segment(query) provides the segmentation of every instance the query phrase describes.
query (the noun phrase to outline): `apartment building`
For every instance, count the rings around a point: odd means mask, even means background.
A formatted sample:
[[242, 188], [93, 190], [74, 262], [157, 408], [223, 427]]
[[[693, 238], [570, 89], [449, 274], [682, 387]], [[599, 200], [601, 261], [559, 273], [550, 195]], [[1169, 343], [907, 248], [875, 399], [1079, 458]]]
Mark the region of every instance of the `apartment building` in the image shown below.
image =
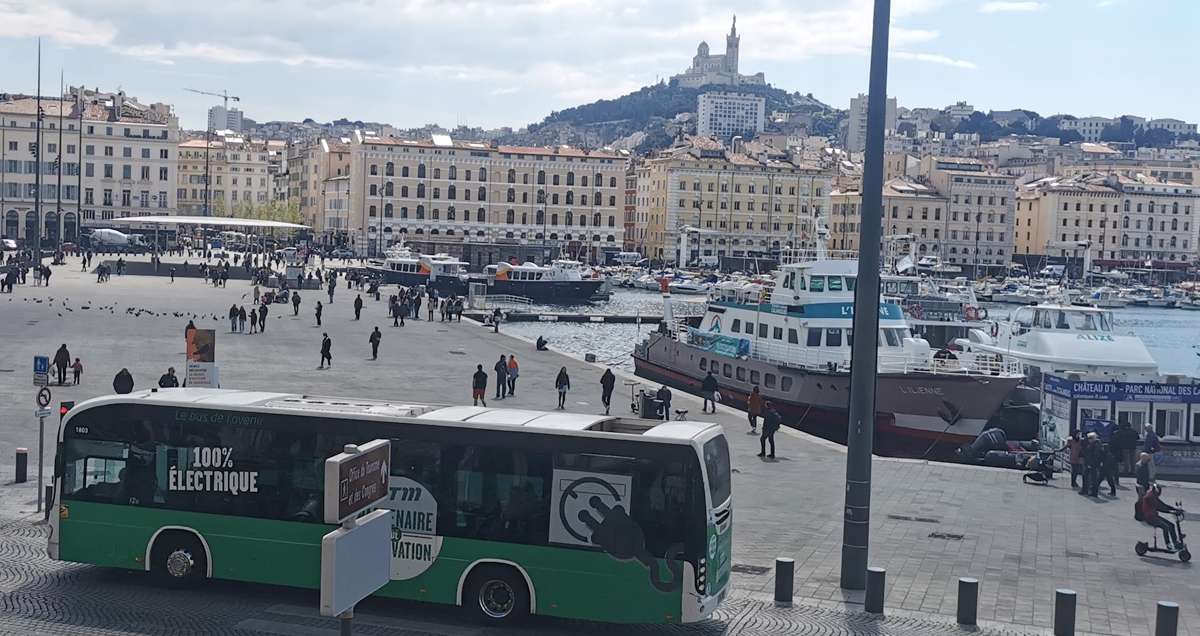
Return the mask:
[[949, 217], [941, 244], [941, 257], [944, 262], [964, 266], [964, 270], [974, 273], [995, 270], [1007, 266], [1012, 254], [1016, 196], [1015, 180], [1013, 176], [992, 171], [976, 160], [957, 158], [940, 158], [931, 156], [921, 159], [921, 179], [949, 200]]
[[698, 98], [697, 113], [697, 135], [727, 141], [738, 135], [748, 140], [762, 132], [765, 126], [765, 98], [760, 96], [726, 92], [702, 93]]
[[[851, 152], [864, 152], [866, 143], [867, 115], [869, 99], [867, 95], [860, 94], [850, 100], [849, 111], [847, 123], [845, 148]], [[897, 101], [895, 97], [885, 99], [885, 130], [895, 130], [897, 125]]]
[[[338, 177], [349, 177], [351, 148], [348, 140], [323, 138], [294, 142], [288, 146], [285, 172], [287, 181], [286, 191], [288, 200], [297, 202], [304, 223], [311, 226], [314, 235], [326, 246], [351, 244], [348, 205], [343, 209], [331, 204], [326, 195], [336, 199], [349, 195], [348, 182], [344, 193], [339, 189], [343, 184], [329, 181]], [[334, 185], [332, 192], [329, 184]]]
[[630, 251], [643, 252], [645, 226], [638, 223], [637, 212], [637, 171], [632, 165], [626, 171], [624, 181], [625, 185], [624, 200], [624, 224], [623, 251]]
[[1141, 174], [1132, 178], [1122, 175], [1106, 175], [1106, 183], [1121, 192], [1120, 235], [1116, 266], [1148, 266], [1172, 269], [1183, 269], [1196, 260], [1198, 233], [1196, 210], [1200, 195], [1200, 186], [1156, 179]]
[[[36, 153], [36, 99], [24, 98], [0, 103], [3, 156], [0, 160], [0, 208], [3, 212], [3, 235], [30, 241], [40, 233], [45, 243], [76, 240], [81, 228], [91, 225], [103, 225], [115, 218], [176, 213], [176, 145], [178, 141], [178, 121], [167, 104], [144, 105], [120, 92], [108, 93], [72, 88], [63, 99], [42, 99], [42, 145]], [[38, 167], [41, 171], [41, 217], [39, 221], [35, 198]], [[62, 181], [55, 163], [62, 145]]]
[[1094, 117], [1072, 118], [1064, 118], [1059, 121], [1059, 129], [1066, 131], [1075, 131], [1079, 133], [1085, 142], [1097, 142], [1101, 140], [1101, 136], [1105, 128], [1118, 122], [1116, 119], [1092, 116]]
[[[176, 194], [181, 208], [189, 215], [234, 216], [247, 216], [251, 209], [268, 203], [272, 198], [274, 185], [268, 143], [231, 134], [211, 133], [205, 136], [186, 140], [178, 144], [179, 162], [179, 177]], [[205, 187], [206, 175], [209, 183], [207, 206]]]
[[423, 251], [447, 251], [479, 268], [503, 259], [540, 260], [564, 256], [590, 262], [603, 262], [606, 253], [620, 252], [624, 243], [625, 181], [627, 158], [617, 153], [562, 147], [535, 147], [492, 145], [476, 142], [458, 142], [443, 134], [420, 140], [372, 137], [357, 133], [351, 143], [349, 225], [357, 251], [373, 255], [402, 240]]
[[1118, 226], [1118, 222], [1123, 199], [1122, 193], [1108, 184], [1104, 176], [1089, 175], [1069, 178], [1055, 177], [1044, 178], [1021, 188], [1017, 201], [1015, 235], [1015, 253], [1028, 259], [1046, 257], [1083, 257], [1084, 250], [1068, 244], [1084, 241], [1089, 242], [1093, 261], [1099, 263], [1117, 259], [1122, 233]]
[[647, 161], [638, 168], [637, 204], [639, 224], [645, 229], [644, 256], [676, 264], [719, 261], [723, 257], [770, 256], [789, 246], [798, 247], [813, 245], [817, 220], [828, 212], [832, 171], [803, 161], [758, 158], [739, 150], [735, 152], [704, 138], [694, 138]]
[[[942, 243], [949, 226], [949, 200], [930, 186], [905, 178], [892, 178], [884, 183], [882, 194], [881, 234], [885, 239], [907, 237], [916, 256], [942, 255]], [[829, 231], [828, 248], [841, 250], [859, 250], [860, 220], [862, 193], [856, 188], [832, 192], [830, 197], [831, 211], [826, 225]]]

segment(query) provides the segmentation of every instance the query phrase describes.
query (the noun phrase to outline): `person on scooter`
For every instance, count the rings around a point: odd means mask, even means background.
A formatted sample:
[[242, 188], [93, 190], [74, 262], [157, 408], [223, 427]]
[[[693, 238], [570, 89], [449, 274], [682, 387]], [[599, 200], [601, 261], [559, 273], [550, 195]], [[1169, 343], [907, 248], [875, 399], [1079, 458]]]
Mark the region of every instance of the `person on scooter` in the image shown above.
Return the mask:
[[1159, 512], [1176, 513], [1178, 509], [1160, 501], [1161, 487], [1154, 483], [1147, 491], [1142, 500], [1142, 510], [1145, 522], [1152, 526], [1160, 528], [1168, 548], [1172, 550], [1179, 550], [1183, 547], [1179, 540], [1176, 529], [1175, 524], [1168, 520], [1159, 516]]

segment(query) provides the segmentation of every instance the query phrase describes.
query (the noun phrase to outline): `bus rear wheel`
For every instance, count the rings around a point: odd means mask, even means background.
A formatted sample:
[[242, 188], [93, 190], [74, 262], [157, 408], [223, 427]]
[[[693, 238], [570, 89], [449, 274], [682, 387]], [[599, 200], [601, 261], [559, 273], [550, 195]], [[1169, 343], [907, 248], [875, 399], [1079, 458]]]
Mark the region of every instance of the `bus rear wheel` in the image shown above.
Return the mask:
[[511, 624], [519, 621], [527, 616], [530, 608], [529, 593], [523, 578], [514, 568], [500, 565], [483, 565], [476, 568], [469, 577], [462, 601], [464, 606], [478, 619], [492, 624]]
[[156, 579], [168, 587], [177, 588], [195, 585], [207, 577], [207, 559], [203, 546], [194, 535], [184, 532], [164, 532], [157, 538], [151, 551], [151, 570]]

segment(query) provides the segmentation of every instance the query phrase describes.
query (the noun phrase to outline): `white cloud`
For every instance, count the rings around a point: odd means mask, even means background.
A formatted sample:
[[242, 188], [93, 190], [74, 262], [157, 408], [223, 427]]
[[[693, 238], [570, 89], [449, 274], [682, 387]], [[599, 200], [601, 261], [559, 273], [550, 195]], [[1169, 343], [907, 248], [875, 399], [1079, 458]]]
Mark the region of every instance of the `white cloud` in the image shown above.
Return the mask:
[[979, 7], [979, 12], [984, 13], [1019, 12], [1025, 13], [1041, 11], [1049, 7], [1045, 2], [1029, 1], [1012, 1], [1004, 0], [986, 2]]
[[0, 38], [44, 37], [55, 43], [67, 46], [107, 45], [115, 39], [118, 29], [109, 20], [95, 20], [82, 17], [65, 8], [42, 2], [27, 2], [23, 0], [0, 0]]
[[1116, 6], [1123, 3], [1123, 0], [1101, 0], [1096, 4], [1097, 8], [1106, 8]]
[[957, 59], [938, 54], [904, 51], [892, 51], [890, 54], [891, 58], [947, 65], [958, 68], [973, 70], [978, 68], [976, 63], [966, 60]]
[[168, 46], [159, 43], [113, 47], [118, 53], [145, 59], [157, 63], [172, 64], [179, 59], [188, 59], [233, 64], [254, 64], [273, 63], [291, 67], [304, 66], [317, 69], [366, 70], [369, 65], [358, 60], [317, 55], [305, 51], [297, 45], [268, 37], [260, 37], [258, 41], [240, 45], [230, 45], [207, 42], [179, 42]]

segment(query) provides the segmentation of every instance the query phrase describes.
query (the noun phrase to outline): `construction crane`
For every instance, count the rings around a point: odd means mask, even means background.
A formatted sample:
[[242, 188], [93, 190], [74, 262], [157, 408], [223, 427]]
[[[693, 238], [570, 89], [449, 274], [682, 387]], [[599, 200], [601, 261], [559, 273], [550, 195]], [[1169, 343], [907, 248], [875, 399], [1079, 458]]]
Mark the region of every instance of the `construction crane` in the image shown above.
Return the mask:
[[228, 111], [228, 105], [230, 100], [236, 101], [240, 101], [240, 97], [229, 94], [227, 90], [223, 90], [219, 93], [194, 89], [186, 88], [183, 90], [199, 94], [223, 98], [224, 102], [224, 108]]

